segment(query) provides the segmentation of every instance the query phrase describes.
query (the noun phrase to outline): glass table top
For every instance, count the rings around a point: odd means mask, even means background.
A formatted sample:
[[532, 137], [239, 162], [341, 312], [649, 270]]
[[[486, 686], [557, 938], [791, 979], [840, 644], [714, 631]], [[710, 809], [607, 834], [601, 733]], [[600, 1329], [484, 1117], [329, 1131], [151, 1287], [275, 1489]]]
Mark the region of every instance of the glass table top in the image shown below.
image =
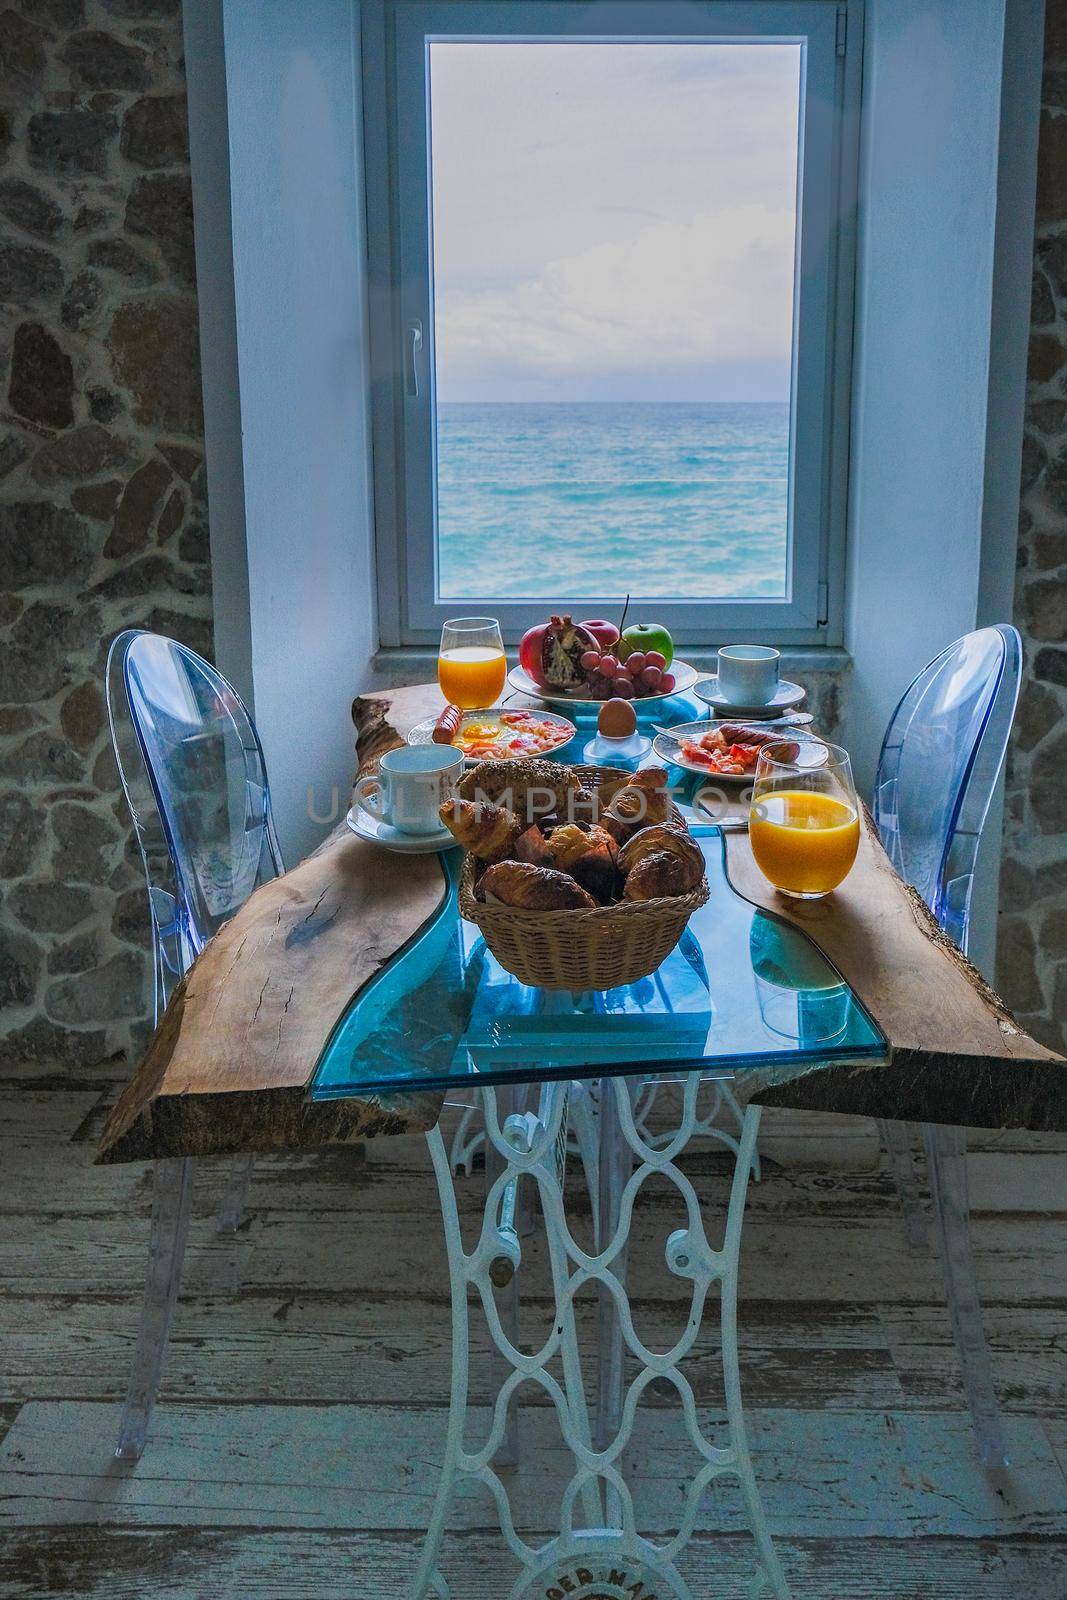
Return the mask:
[[457, 887], [462, 853], [455, 849], [440, 856], [448, 893], [435, 917], [354, 1000], [336, 1026], [319, 1060], [309, 1093], [314, 1101], [385, 1091], [449, 1090], [483, 1085], [636, 1074], [671, 1076], [694, 1070], [735, 1077], [755, 1067], [884, 1057], [885, 1039], [841, 977], [802, 933], [736, 896], [726, 879], [724, 837], [714, 825], [691, 824], [705, 855], [710, 894], [707, 904], [694, 914], [678, 946], [652, 976], [612, 991], [577, 993], [545, 991], [522, 984], [494, 961], [476, 927], [458, 916]]

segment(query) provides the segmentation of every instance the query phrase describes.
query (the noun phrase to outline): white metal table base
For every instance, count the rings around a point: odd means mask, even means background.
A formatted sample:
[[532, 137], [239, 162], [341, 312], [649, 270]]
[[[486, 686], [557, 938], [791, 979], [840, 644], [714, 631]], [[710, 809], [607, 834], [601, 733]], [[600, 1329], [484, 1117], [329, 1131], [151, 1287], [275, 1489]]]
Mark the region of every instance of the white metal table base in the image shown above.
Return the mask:
[[[573, 1236], [566, 1217], [563, 1188], [571, 1084], [542, 1083], [536, 1111], [513, 1111], [500, 1120], [508, 1091], [479, 1090], [486, 1137], [495, 1154], [479, 1235], [469, 1251], [464, 1248], [451, 1159], [438, 1128], [427, 1135], [441, 1198], [452, 1294], [452, 1380], [445, 1460], [414, 1588], [415, 1599], [452, 1600], [438, 1561], [453, 1495], [461, 1477], [478, 1480], [493, 1496], [502, 1535], [519, 1568], [508, 1600], [552, 1600], [556, 1595], [641, 1596], [643, 1600], [696, 1600], [677, 1566], [695, 1530], [702, 1496], [716, 1478], [733, 1477], [740, 1488], [759, 1563], [749, 1593], [790, 1600], [766, 1522], [747, 1446], [737, 1359], [737, 1270], [745, 1197], [759, 1123], [758, 1107], [744, 1112], [721, 1249], [708, 1242], [697, 1192], [675, 1161], [697, 1129], [701, 1074], [695, 1071], [684, 1083], [680, 1119], [672, 1138], [651, 1143], [634, 1113], [635, 1084], [622, 1078], [602, 1079], [598, 1098], [599, 1178], [591, 1255]], [[666, 1351], [648, 1349], [633, 1325], [624, 1268], [634, 1203], [644, 1183], [655, 1174], [675, 1185], [683, 1203], [686, 1222], [665, 1240], [666, 1267], [691, 1285], [690, 1311], [680, 1338]], [[686, 1436], [700, 1463], [686, 1487], [679, 1526], [670, 1536], [655, 1540], [640, 1536], [624, 1463], [642, 1394], [655, 1379], [675, 1387]], [[521, 1385], [533, 1382], [546, 1391], [574, 1468], [561, 1498], [559, 1532], [534, 1544], [516, 1526], [507, 1482], [512, 1400]], [[517, 1189], [537, 1187], [544, 1224], [555, 1314], [540, 1349], [527, 1353], [508, 1335], [493, 1288], [521, 1265], [522, 1239], [514, 1224]], [[705, 1437], [693, 1388], [680, 1366], [694, 1349], [712, 1286], [719, 1285], [726, 1441], [715, 1446]], [[487, 1436], [479, 1449], [468, 1448], [470, 1317], [486, 1319], [500, 1377]], [[587, 1394], [575, 1319], [575, 1297], [590, 1284], [599, 1292], [599, 1371]], [[627, 1386], [623, 1375], [627, 1355], [638, 1371]]]

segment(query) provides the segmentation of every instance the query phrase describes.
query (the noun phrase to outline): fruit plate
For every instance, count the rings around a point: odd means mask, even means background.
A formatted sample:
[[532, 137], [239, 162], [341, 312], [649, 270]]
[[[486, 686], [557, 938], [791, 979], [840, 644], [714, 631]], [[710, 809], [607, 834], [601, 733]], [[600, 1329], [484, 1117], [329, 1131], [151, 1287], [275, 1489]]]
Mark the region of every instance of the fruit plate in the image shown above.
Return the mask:
[[[597, 709], [603, 701], [571, 691], [539, 687], [522, 666], [515, 666], [508, 672], [508, 682], [511, 688], [517, 692], [536, 698], [550, 705], [567, 705], [590, 709]], [[635, 705], [639, 706], [687, 692], [698, 682], [700, 675], [695, 667], [683, 661], [675, 660], [670, 669], [676, 680], [673, 689], [646, 693], [634, 701]]]
[[[739, 774], [720, 773], [686, 756], [679, 746], [682, 739], [695, 740], [717, 727], [713, 719], [672, 726], [668, 731], [659, 733], [653, 741], [653, 751], [661, 761], [698, 774], [714, 784], [744, 785], [753, 783], [754, 771]], [[799, 745], [798, 766], [819, 766], [825, 761], [825, 744], [806, 727], [785, 726], [780, 735], [781, 742], [793, 741]], [[744, 739], [738, 739], [736, 743], [745, 743]]]
[[[506, 747], [507, 737], [516, 738], [524, 731], [517, 721], [510, 726], [504, 719], [521, 715], [521, 708], [504, 708], [481, 711], [467, 711], [460, 722], [460, 734], [475, 725], [498, 728], [502, 736], [498, 747], [479, 749], [479, 754], [465, 754], [465, 763], [470, 767], [490, 755], [494, 759], [527, 759], [538, 756], [550, 756], [575, 738], [576, 730], [574, 723], [557, 713], [546, 711], [525, 714], [533, 717], [538, 724], [547, 724], [558, 732], [553, 742], [542, 744], [535, 749], [525, 748], [510, 750]], [[407, 739], [408, 745], [424, 745], [432, 743], [437, 718], [429, 718], [409, 729]]]

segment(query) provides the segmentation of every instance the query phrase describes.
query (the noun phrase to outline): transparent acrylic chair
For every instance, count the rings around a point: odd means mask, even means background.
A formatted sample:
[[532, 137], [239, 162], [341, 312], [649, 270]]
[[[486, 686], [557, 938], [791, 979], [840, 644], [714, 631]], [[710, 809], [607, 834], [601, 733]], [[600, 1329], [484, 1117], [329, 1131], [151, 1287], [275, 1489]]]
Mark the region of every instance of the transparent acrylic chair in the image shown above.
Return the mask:
[[[1013, 626], [1000, 625], [977, 630], [954, 642], [918, 674], [897, 705], [883, 740], [874, 792], [874, 818], [887, 853], [900, 875], [918, 890], [943, 928], [966, 953], [976, 861], [982, 831], [1002, 766], [1019, 693], [1022, 661], [1021, 639]], [[997, 1407], [988, 1347], [983, 1328], [970, 1238], [966, 1130], [925, 1123], [922, 1134], [953, 1330], [981, 1458], [989, 1468], [1006, 1464], [1003, 1430]], [[925, 1223], [912, 1160], [913, 1130], [909, 1124], [884, 1122], [880, 1125], [901, 1194], [909, 1243], [916, 1249], [925, 1246]]]
[[[131, 629], [112, 641], [106, 668], [107, 705], [116, 760], [146, 876], [153, 951], [154, 985], [153, 1022], [159, 1021], [172, 991], [209, 938], [239, 909], [255, 887], [282, 872], [262, 749], [251, 717], [234, 689], [199, 655], [171, 639]], [[136, 1460], [142, 1452], [157, 1392], [179, 1284], [189, 1221], [194, 1159], [156, 1161], [148, 1268], [141, 1320], [116, 1452], [121, 1459]], [[232, 1231], [240, 1224], [251, 1166], [249, 1157], [238, 1158], [219, 1214], [220, 1229]]]

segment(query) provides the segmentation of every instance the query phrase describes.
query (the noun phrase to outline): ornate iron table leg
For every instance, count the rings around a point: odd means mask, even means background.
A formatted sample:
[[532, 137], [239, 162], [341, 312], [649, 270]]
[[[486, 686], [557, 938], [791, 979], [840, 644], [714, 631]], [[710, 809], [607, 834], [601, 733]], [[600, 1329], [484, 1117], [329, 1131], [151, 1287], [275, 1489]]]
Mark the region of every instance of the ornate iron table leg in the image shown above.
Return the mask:
[[[488, 1188], [480, 1235], [469, 1253], [462, 1243], [451, 1162], [438, 1129], [428, 1139], [439, 1186], [452, 1286], [453, 1363], [451, 1401], [444, 1465], [414, 1590], [415, 1600], [451, 1594], [438, 1564], [441, 1541], [457, 1480], [462, 1474], [482, 1482], [492, 1493], [504, 1539], [520, 1569], [509, 1600], [544, 1600], [545, 1595], [656, 1595], [658, 1600], [694, 1600], [677, 1564], [695, 1530], [702, 1494], [720, 1476], [738, 1481], [759, 1560], [750, 1593], [790, 1596], [766, 1524], [747, 1444], [738, 1371], [736, 1313], [737, 1269], [745, 1197], [760, 1115], [752, 1106], [744, 1113], [722, 1245], [715, 1249], [708, 1241], [699, 1200], [690, 1180], [674, 1163], [696, 1128], [700, 1075], [694, 1073], [684, 1086], [681, 1123], [671, 1139], [651, 1145], [635, 1123], [631, 1089], [623, 1079], [603, 1080], [600, 1098], [600, 1207], [592, 1255], [575, 1240], [566, 1220], [559, 1151], [566, 1148], [568, 1084], [543, 1084], [537, 1112], [511, 1113], [501, 1127], [495, 1091], [481, 1090], [487, 1142], [500, 1159], [500, 1170]], [[512, 1396], [520, 1384], [534, 1381], [545, 1391], [575, 1468], [562, 1495], [558, 1535], [534, 1544], [516, 1528], [507, 1487], [498, 1470]], [[650, 1350], [635, 1331], [625, 1284], [626, 1251], [635, 1199], [652, 1174], [673, 1184], [682, 1199], [686, 1221], [665, 1243], [668, 1269], [691, 1284], [691, 1304], [684, 1331], [667, 1351]], [[675, 1388], [688, 1441], [700, 1462], [688, 1485], [677, 1532], [656, 1541], [640, 1535], [623, 1465], [642, 1395], [655, 1379]], [[494, 1297], [490, 1270], [500, 1258], [504, 1195], [517, 1178], [539, 1187], [556, 1315], [540, 1349], [526, 1354], [510, 1339]], [[726, 1442], [713, 1446], [701, 1427], [696, 1396], [680, 1364], [693, 1352], [711, 1286], [720, 1287]], [[495, 1398], [490, 1429], [480, 1449], [470, 1451], [463, 1442], [469, 1405], [469, 1318], [479, 1307], [506, 1372]], [[584, 1389], [574, 1309], [575, 1297], [589, 1284], [597, 1288], [601, 1309], [601, 1360], [595, 1440]], [[626, 1384], [626, 1359], [638, 1374]]]

